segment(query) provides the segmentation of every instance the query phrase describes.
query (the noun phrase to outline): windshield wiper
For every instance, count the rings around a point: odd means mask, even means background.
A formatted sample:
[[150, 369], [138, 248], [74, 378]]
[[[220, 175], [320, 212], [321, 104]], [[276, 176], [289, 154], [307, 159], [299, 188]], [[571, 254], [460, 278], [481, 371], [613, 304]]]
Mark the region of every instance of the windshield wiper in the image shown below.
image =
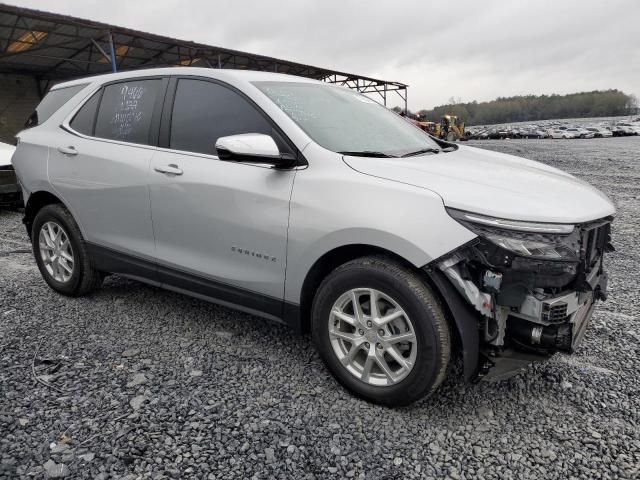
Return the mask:
[[401, 156], [402, 158], [414, 156], [426, 153], [431, 153], [438, 154], [441, 150], [437, 148], [424, 148], [422, 149], [407, 153]]
[[336, 153], [351, 156], [371, 157], [382, 158], [397, 158], [396, 156], [384, 153], [385, 152], [371, 151], [340, 151]]

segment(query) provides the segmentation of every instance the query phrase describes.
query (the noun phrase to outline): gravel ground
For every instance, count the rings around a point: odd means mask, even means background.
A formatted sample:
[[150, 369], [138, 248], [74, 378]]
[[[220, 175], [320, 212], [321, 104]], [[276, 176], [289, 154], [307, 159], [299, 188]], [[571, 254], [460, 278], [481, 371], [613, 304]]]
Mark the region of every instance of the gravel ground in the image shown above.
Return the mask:
[[[240, 313], [112, 275], [101, 291], [87, 298], [72, 299], [57, 295], [45, 285], [31, 257], [19, 213], [0, 212], [0, 477], [27, 478], [66, 476], [70, 478], [410, 478], [640, 478], [640, 325], [638, 285], [640, 281], [640, 137], [581, 141], [485, 141], [468, 144], [513, 153], [558, 166], [596, 185], [614, 199], [619, 211], [613, 232], [617, 251], [608, 258], [611, 277], [609, 302], [599, 304], [584, 343], [575, 356], [559, 355], [546, 364], [533, 366], [525, 373], [504, 382], [469, 385], [450, 378], [435, 396], [405, 409], [394, 410], [365, 403], [350, 396], [331, 378], [315, 353], [309, 338], [295, 336], [287, 328]], [[33, 371], [47, 385], [35, 381]]]

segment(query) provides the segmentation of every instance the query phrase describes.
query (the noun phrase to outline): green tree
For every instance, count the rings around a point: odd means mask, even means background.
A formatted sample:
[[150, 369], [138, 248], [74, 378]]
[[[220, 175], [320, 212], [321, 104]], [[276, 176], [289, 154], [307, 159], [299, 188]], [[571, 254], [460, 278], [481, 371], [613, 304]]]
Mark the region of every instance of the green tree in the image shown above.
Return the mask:
[[636, 97], [617, 90], [583, 92], [565, 95], [532, 95], [508, 97], [501, 97], [489, 102], [474, 102], [464, 103], [451, 97], [450, 102], [445, 105], [437, 106], [430, 110], [424, 109], [419, 111], [420, 116], [426, 120], [437, 121], [445, 114], [455, 114], [468, 125], [501, 123], [566, 118], [577, 118], [626, 115], [634, 113], [638, 107], [638, 101]]

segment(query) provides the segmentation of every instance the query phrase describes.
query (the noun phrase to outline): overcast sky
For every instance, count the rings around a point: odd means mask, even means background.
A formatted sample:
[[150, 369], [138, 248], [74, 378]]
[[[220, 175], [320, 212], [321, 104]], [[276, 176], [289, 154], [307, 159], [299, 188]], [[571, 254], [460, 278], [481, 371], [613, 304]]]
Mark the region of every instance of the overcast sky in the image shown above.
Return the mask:
[[402, 1], [310, 0], [279, 1], [271, 0], [124, 0], [2, 0], [8, 3], [86, 18], [158, 34], [300, 62], [409, 84], [409, 108], [414, 110], [446, 103], [450, 97], [482, 101], [509, 95], [561, 93], [614, 88], [640, 96], [640, 0], [534, 0], [529, 2], [513, 0]]

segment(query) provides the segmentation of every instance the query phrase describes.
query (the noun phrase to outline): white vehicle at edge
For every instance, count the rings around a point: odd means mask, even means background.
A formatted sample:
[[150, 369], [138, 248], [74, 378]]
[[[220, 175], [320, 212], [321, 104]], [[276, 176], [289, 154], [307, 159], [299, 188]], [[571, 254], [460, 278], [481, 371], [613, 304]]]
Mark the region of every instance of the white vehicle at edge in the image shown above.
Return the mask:
[[11, 161], [15, 148], [13, 145], [0, 142], [0, 207], [15, 207], [21, 205], [21, 191], [16, 179], [15, 173]]
[[326, 366], [345, 387], [365, 399], [388, 405], [404, 405], [434, 392], [446, 377], [453, 347], [462, 350], [465, 379], [496, 378], [519, 371], [529, 361], [547, 359], [557, 351], [573, 352], [581, 343], [596, 300], [606, 299], [607, 277], [602, 261], [610, 246], [610, 226], [616, 209], [608, 198], [585, 182], [555, 168], [526, 159], [437, 140], [369, 98], [351, 90], [312, 80], [273, 73], [193, 68], [168, 68], [127, 72], [71, 81], [55, 87], [43, 100], [22, 133], [13, 161], [27, 201], [24, 218], [39, 270], [49, 286], [61, 294], [79, 296], [98, 288], [106, 274], [116, 273], [283, 322], [300, 331], [309, 331]]
[[11, 165], [11, 159], [13, 154], [16, 148], [12, 145], [0, 142], [0, 167], [7, 167]]
[[639, 135], [640, 133], [640, 126], [635, 125], [631, 123], [625, 122], [620, 122], [615, 125], [615, 126], [618, 131], [625, 135]]

